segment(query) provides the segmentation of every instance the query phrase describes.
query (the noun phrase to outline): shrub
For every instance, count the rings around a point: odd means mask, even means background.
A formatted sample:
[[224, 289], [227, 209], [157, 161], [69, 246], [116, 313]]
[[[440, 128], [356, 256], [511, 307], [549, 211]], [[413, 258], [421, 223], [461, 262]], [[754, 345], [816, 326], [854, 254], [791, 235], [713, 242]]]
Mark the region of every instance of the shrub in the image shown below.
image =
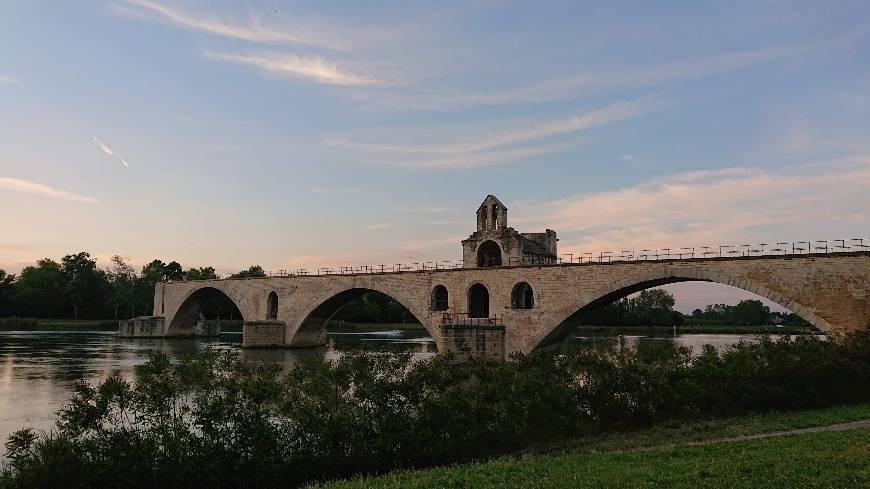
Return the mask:
[[114, 376], [97, 385], [77, 384], [74, 399], [60, 410], [56, 430], [40, 437], [27, 428], [14, 434], [7, 444], [8, 463], [0, 474], [0, 487], [46, 487], [63, 480], [66, 487], [296, 487], [310, 481], [478, 459], [512, 451], [527, 444], [595, 432], [631, 429], [662, 421], [814, 407], [870, 400], [870, 334], [860, 333], [832, 342], [809, 336], [741, 343], [718, 354], [711, 346], [695, 353], [663, 343], [634, 350], [617, 341], [596, 340], [567, 355], [515, 355], [505, 364], [476, 359], [461, 362], [446, 354], [415, 363], [407, 353], [349, 353], [336, 360], [309, 359], [285, 375], [274, 368], [246, 368], [233, 353], [208, 350], [174, 364], [165, 354], [154, 352], [132, 382]]

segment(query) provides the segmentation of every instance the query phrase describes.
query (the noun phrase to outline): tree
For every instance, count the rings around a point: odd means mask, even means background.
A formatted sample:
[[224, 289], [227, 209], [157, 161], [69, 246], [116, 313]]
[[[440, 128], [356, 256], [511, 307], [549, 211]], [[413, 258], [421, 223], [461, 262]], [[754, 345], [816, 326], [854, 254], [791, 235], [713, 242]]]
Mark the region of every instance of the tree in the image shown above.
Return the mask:
[[8, 316], [12, 314], [13, 300], [15, 280], [16, 279], [15, 275], [9, 274], [4, 270], [0, 268], [0, 317]]
[[765, 325], [770, 323], [770, 317], [771, 313], [769, 307], [764, 305], [760, 300], [741, 300], [733, 309], [733, 317], [736, 322], [742, 325]]
[[104, 312], [105, 300], [108, 294], [109, 286], [105, 272], [97, 268], [95, 260], [91, 259], [90, 254], [84, 251], [76, 254], [67, 255], [62, 258], [61, 267], [65, 280], [65, 288], [72, 310], [74, 318], [85, 317], [100, 317]]
[[182, 266], [177, 261], [172, 261], [167, 264], [157, 258], [151, 262], [143, 266], [141, 274], [136, 284], [137, 303], [141, 305], [147, 315], [153, 308], [153, 296], [156, 284], [162, 282], [183, 280], [185, 276]]
[[262, 277], [266, 276], [265, 272], [261, 266], [257, 265], [253, 265], [247, 270], [242, 271], [231, 275], [230, 278], [243, 278]]
[[108, 277], [111, 284], [110, 304], [114, 311], [114, 317], [118, 317], [121, 310], [128, 312], [129, 317], [135, 316], [135, 312], [139, 303], [137, 296], [136, 284], [138, 277], [133, 266], [129, 263], [128, 259], [119, 255], [115, 255], [111, 257], [112, 265], [107, 272]]
[[14, 300], [19, 314], [37, 317], [55, 317], [62, 315], [67, 306], [66, 293], [66, 280], [60, 264], [48, 258], [37, 261], [36, 266], [29, 266], [24, 268], [15, 284]]
[[185, 280], [199, 280], [218, 279], [220, 278], [213, 267], [201, 267], [197, 268], [190, 268], [185, 274]]
[[673, 308], [675, 300], [673, 295], [663, 289], [648, 289], [640, 292], [637, 297], [630, 300], [630, 309], [637, 317], [639, 324], [652, 326], [665, 325], [671, 325], [673, 322]]

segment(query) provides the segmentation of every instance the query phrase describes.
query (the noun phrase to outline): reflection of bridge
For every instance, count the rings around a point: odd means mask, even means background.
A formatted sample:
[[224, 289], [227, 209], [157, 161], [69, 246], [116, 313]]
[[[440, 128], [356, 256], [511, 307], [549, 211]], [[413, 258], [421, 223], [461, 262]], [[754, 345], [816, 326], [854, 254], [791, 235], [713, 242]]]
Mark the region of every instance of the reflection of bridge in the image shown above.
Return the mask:
[[[465, 268], [409, 271], [332, 274], [316, 276], [289, 276], [164, 283], [156, 285], [153, 317], [137, 318], [122, 327], [122, 332], [134, 335], [180, 336], [193, 334], [205, 302], [214, 297], [228, 298], [235, 304], [244, 321], [244, 344], [250, 346], [273, 346], [308, 347], [325, 343], [327, 323], [344, 305], [370, 291], [378, 291], [395, 299], [412, 313], [435, 340], [439, 351], [472, 351], [499, 358], [513, 351], [527, 352], [564, 339], [570, 332], [572, 315], [651, 287], [683, 281], [703, 281], [721, 283], [747, 290], [789, 309], [823, 331], [860, 329], [870, 317], [870, 251], [774, 255], [619, 261], [600, 263], [555, 263], [555, 232], [521, 234], [506, 226], [506, 208], [490, 196], [478, 211], [478, 231], [463, 243]], [[498, 266], [512, 258], [527, 264], [514, 266]]]

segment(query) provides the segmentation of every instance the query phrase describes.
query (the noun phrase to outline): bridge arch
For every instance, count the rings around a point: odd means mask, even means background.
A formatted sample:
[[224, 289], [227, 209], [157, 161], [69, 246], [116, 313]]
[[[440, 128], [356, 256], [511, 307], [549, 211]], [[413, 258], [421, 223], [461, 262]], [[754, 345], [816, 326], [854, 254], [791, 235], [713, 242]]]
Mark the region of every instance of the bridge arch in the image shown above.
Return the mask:
[[247, 316], [239, 305], [239, 301], [235, 300], [223, 290], [210, 286], [192, 289], [184, 298], [172, 318], [166, 332], [167, 336], [186, 336], [193, 335], [198, 322], [203, 319], [215, 319], [215, 317], [222, 319], [229, 319], [235, 316], [243, 321], [249, 320]]
[[537, 336], [532, 342], [531, 350], [563, 341], [576, 326], [567, 321], [574, 315], [616, 301], [643, 290], [674, 283], [694, 281], [718, 283], [731, 286], [754, 293], [791, 311], [821, 331], [827, 332], [837, 330], [834, 326], [805, 306], [782, 294], [759, 284], [752, 280], [737, 279], [727, 274], [696, 269], [681, 269], [678, 274], [667, 270], [659, 270], [613, 282], [599, 289], [593, 295], [579, 299], [569, 308], [570, 312], [561, 314], [550, 329]]
[[408, 311], [426, 330], [430, 337], [434, 339], [438, 339], [424, 311], [414, 307], [414, 301], [403, 297], [391, 291], [371, 284], [364, 286], [354, 286], [332, 291], [323, 295], [317, 300], [301, 315], [302, 319], [288, 329], [287, 344], [292, 347], [304, 347], [324, 344], [326, 340], [327, 328], [330, 321], [346, 306], [353, 301], [371, 292], [378, 292], [394, 300]]

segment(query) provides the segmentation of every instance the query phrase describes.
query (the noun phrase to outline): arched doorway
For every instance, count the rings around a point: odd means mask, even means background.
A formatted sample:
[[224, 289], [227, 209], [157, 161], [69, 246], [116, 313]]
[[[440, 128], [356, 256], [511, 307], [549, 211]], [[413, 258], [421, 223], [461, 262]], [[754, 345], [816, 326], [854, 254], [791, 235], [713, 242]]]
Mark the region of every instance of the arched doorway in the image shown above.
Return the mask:
[[468, 312], [470, 318], [489, 318], [489, 293], [487, 288], [483, 284], [477, 283], [472, 285], [468, 293]]
[[502, 265], [502, 260], [501, 249], [498, 244], [490, 240], [483, 243], [478, 247], [477, 262], [478, 267], [493, 267]]
[[278, 315], [278, 297], [276, 292], [272, 291], [269, 295], [267, 299], [267, 320], [276, 320]]
[[217, 335], [222, 325], [226, 327], [227, 323], [240, 326], [245, 319], [232, 299], [219, 289], [211, 287], [205, 287], [195, 291], [188, 296], [179, 308], [172, 320], [166, 334], [172, 336]]
[[513, 287], [511, 299], [512, 298], [511, 304], [513, 309], [532, 309], [534, 306], [534, 300], [533, 291], [530, 285], [526, 282], [519, 282]]
[[446, 311], [449, 307], [449, 297], [447, 288], [443, 285], [438, 284], [433, 290], [432, 293], [432, 304], [431, 306], [433, 311]]

